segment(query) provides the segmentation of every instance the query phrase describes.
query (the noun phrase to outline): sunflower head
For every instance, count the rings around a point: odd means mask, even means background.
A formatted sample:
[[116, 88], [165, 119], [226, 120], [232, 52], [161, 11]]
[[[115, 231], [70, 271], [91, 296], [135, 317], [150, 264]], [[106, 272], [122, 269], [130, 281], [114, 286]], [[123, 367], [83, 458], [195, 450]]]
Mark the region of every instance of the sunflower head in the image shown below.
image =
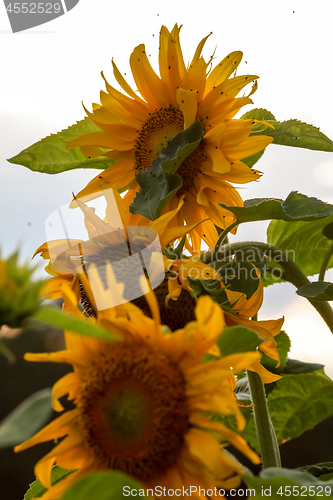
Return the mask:
[[[91, 156], [105, 156], [114, 160], [113, 164], [89, 183], [79, 195], [93, 198], [99, 195], [101, 182], [110, 182], [117, 190], [130, 186], [133, 195], [139, 190], [136, 180], [138, 173], [146, 173], [145, 180], [149, 179], [152, 163], [164, 154], [165, 149], [174, 138], [196, 122], [200, 122], [204, 134], [195, 149], [187, 152], [176, 170], [180, 182], [165, 198], [163, 211], [168, 211], [177, 207], [180, 199], [185, 200], [177, 218], [177, 224], [184, 223], [190, 224], [208, 217], [208, 221], [193, 229], [191, 235], [193, 247], [198, 250], [202, 239], [212, 248], [218, 236], [215, 225], [223, 229], [236, 220], [231, 212], [221, 207], [220, 203], [232, 206], [242, 206], [242, 199], [231, 183], [245, 183], [258, 179], [261, 174], [256, 170], [249, 168], [242, 160], [266, 148], [273, 138], [267, 136], [251, 134], [255, 119], [234, 119], [237, 112], [245, 105], [252, 103], [250, 96], [257, 88], [257, 75], [236, 76], [236, 70], [242, 58], [241, 51], [232, 52], [213, 68], [211, 58], [207, 62], [201, 54], [208, 36], [198, 44], [190, 64], [185, 65], [180, 43], [180, 28], [176, 24], [170, 33], [163, 25], [160, 31], [159, 50], [159, 75], [152, 69], [143, 44], [137, 45], [130, 57], [130, 64], [134, 80], [139, 93], [135, 92], [125, 80], [115, 63], [112, 61], [114, 77], [124, 92], [117, 90], [105, 80], [106, 88], [100, 95], [101, 104], [94, 107], [93, 112], [86, 111], [90, 119], [99, 127], [100, 131], [77, 137], [69, 143], [68, 147], [80, 147], [84, 154]], [[238, 97], [239, 93], [252, 82], [249, 94]], [[151, 193], [159, 187], [152, 183]], [[173, 164], [169, 163], [169, 174], [173, 171]]]
[[[66, 332], [67, 350], [49, 354], [27, 354], [26, 359], [33, 361], [67, 362], [73, 365], [74, 370], [58, 381], [53, 388], [53, 407], [58, 411], [63, 411], [58, 399], [68, 393], [76, 408], [64, 413], [35, 436], [16, 448], [17, 452], [40, 442], [66, 436], [54, 449], [38, 462], [35, 469], [36, 475], [49, 489], [43, 496], [43, 500], [57, 499], [68, 486], [91, 471], [103, 469], [120, 470], [141, 481], [145, 486], [165, 485], [172, 487], [182, 484], [217, 486], [231, 488], [239, 484], [241, 467], [230, 455], [225, 453], [218, 442], [231, 443], [257, 464], [259, 459], [242, 438], [219, 423], [210, 419], [212, 414], [234, 415], [240, 429], [244, 428], [245, 422], [234, 395], [234, 373], [260, 357], [256, 352], [236, 354], [202, 364], [203, 358], [216, 342], [224, 327], [223, 310], [208, 297], [199, 298], [195, 310], [195, 321], [188, 323], [183, 329], [164, 334], [159, 317], [159, 310], [154, 293], [146, 289], [146, 297], [151, 309], [151, 319], [144, 315], [142, 311], [132, 304], [101, 313], [98, 318], [99, 325], [118, 334], [117, 342], [107, 342]], [[55, 486], [50, 486], [50, 471], [55, 462], [62, 467], [77, 470]], [[68, 284], [65, 295], [65, 309], [74, 311], [76, 307], [76, 295]], [[97, 322], [93, 317], [88, 322]]]

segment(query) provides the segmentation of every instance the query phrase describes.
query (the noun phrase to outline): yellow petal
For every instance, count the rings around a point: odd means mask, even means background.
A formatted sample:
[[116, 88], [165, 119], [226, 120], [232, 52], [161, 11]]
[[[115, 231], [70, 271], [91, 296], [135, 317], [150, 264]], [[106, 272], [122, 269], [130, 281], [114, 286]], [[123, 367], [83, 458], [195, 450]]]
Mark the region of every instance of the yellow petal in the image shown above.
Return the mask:
[[231, 53], [222, 60], [210, 73], [207, 79], [206, 89], [206, 93], [212, 90], [212, 88], [217, 86], [221, 83], [229, 78], [231, 74], [235, 71], [242, 59], [243, 53], [239, 51], [236, 51]]
[[221, 333], [225, 326], [223, 312], [220, 306], [216, 303], [207, 295], [199, 298], [195, 309], [195, 315], [198, 322], [204, 324], [208, 328], [211, 333], [212, 337], [217, 337]]
[[169, 103], [161, 80], [153, 70], [148, 60], [146, 53], [144, 44], [141, 44], [135, 48], [130, 57], [130, 64], [132, 71], [133, 77], [140, 93], [146, 102], [150, 110], [153, 111], [158, 107], [162, 106], [167, 107]]
[[201, 415], [193, 414], [189, 417], [192, 423], [201, 427], [210, 429], [214, 430], [218, 432], [225, 438], [236, 448], [249, 458], [253, 463], [258, 464], [260, 463], [260, 459], [256, 453], [252, 450], [250, 448], [244, 439], [240, 436], [236, 434], [229, 429], [218, 422], [209, 420]]
[[66, 148], [69, 149], [82, 146], [92, 146], [110, 149], [114, 149], [122, 151], [127, 151], [133, 149], [134, 144], [133, 140], [126, 140], [126, 136], [119, 138], [110, 136], [107, 132], [102, 131], [82, 135], [72, 140], [67, 144]]
[[66, 283], [71, 283], [73, 279], [73, 274], [67, 274], [52, 278], [46, 281], [41, 290], [40, 294], [42, 298], [49, 299], [56, 299], [62, 297], [61, 287]]
[[63, 414], [45, 427], [34, 436], [23, 443], [15, 447], [14, 450], [16, 452], [22, 451], [28, 448], [37, 444], [62, 437], [68, 434], [73, 428], [76, 419], [78, 415], [78, 410], [76, 409], [67, 412]]
[[271, 358], [277, 361], [276, 367], [280, 366], [280, 357], [276, 347], [277, 345], [276, 341], [270, 340], [266, 340], [266, 341], [262, 343], [259, 347], [260, 350], [266, 354]]
[[48, 488], [51, 488], [51, 471], [53, 464], [57, 459], [57, 455], [61, 455], [74, 448], [78, 447], [79, 444], [82, 444], [82, 436], [79, 434], [75, 434], [67, 437], [58, 445], [50, 452], [46, 455], [36, 464], [35, 469], [35, 473], [36, 477], [40, 480], [42, 484]]
[[[236, 471], [241, 473], [241, 468], [234, 462], [227, 458], [216, 439], [209, 433], [193, 427], [185, 436], [186, 442], [190, 453], [202, 462], [217, 478], [221, 476], [221, 471], [226, 475], [233, 475]], [[193, 423], [195, 423], [192, 418], [191, 419]]]
[[[133, 159], [129, 158], [120, 159], [115, 165], [112, 165], [98, 175], [88, 183], [86, 187], [77, 194], [76, 198], [80, 198], [80, 200], [86, 202], [99, 197], [103, 195], [102, 186], [108, 183], [114, 188], [119, 189], [131, 183], [135, 178], [135, 172]], [[74, 208], [78, 205], [74, 199], [70, 204], [70, 208]]]
[[116, 65], [112, 59], [113, 72], [116, 79], [118, 83], [128, 95], [134, 99], [134, 100], [139, 102], [145, 105], [144, 101], [135, 93], [123, 77], [121, 73], [118, 69]]
[[258, 361], [256, 361], [250, 366], [246, 369], [255, 372], [260, 376], [261, 380], [265, 383], [271, 383], [276, 381], [282, 378], [281, 376], [277, 375], [274, 374], [270, 372]]
[[184, 118], [184, 130], [186, 129], [195, 122], [197, 111], [197, 92], [195, 91], [185, 90], [179, 87], [177, 90], [177, 102], [179, 107], [183, 114]]
[[169, 277], [168, 280], [168, 293], [166, 297], [165, 298], [165, 304], [168, 308], [168, 304], [171, 298], [173, 300], [177, 300], [177, 299], [181, 293], [182, 289], [181, 285], [178, 282], [176, 276], [175, 278]]
[[212, 163], [212, 171], [221, 174], [223, 174], [230, 171], [230, 163], [224, 154], [219, 147], [210, 145], [209, 144], [205, 146], [205, 150], [209, 157]]
[[69, 394], [68, 400], [74, 399], [81, 381], [76, 372], [71, 372], [60, 379], [55, 383], [52, 389], [52, 406], [55, 411], [60, 412], [64, 410], [64, 408], [59, 401], [62, 396]]
[[273, 137], [263, 136], [250, 136], [238, 146], [232, 149], [226, 149], [225, 153], [227, 157], [233, 160], [240, 160], [248, 157], [253, 155], [258, 152], [263, 150], [273, 141]]
[[251, 131], [253, 120], [235, 120], [231, 120], [224, 125], [226, 125], [225, 130], [222, 136], [219, 144], [222, 150], [227, 150], [235, 148], [245, 140], [247, 139]]

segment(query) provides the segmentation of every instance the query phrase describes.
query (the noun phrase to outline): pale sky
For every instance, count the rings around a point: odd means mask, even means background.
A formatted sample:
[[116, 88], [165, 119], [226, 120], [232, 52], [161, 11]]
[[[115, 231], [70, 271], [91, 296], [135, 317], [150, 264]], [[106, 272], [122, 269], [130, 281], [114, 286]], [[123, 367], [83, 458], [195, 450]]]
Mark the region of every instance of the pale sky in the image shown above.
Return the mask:
[[[0, 5], [1, 78], [0, 83], [0, 178], [0, 198], [1, 208], [0, 229], [2, 254], [6, 256], [20, 245], [23, 258], [29, 259], [37, 247], [45, 241], [45, 220], [52, 212], [70, 201], [72, 191], [77, 192], [96, 174], [96, 170], [76, 170], [53, 176], [32, 172], [21, 166], [9, 164], [6, 160], [45, 136], [63, 129], [84, 117], [81, 101], [90, 109], [92, 102], [98, 102], [103, 83], [100, 71], [114, 84], [110, 61], [113, 56], [121, 72], [130, 78], [129, 55], [138, 43], [145, 43], [152, 64], [157, 70], [158, 33], [162, 23], [172, 30], [174, 23], [182, 24], [181, 41], [186, 62], [192, 57], [197, 43], [212, 30], [203, 55], [208, 59], [216, 47], [216, 63], [234, 50], [241, 50], [245, 55], [237, 73], [260, 75], [258, 91], [253, 95], [254, 107], [264, 107], [273, 112], [278, 120], [296, 118], [319, 127], [328, 137], [333, 138], [332, 105], [332, 64], [330, 59], [333, 43], [333, 5], [332, 1], [284, 0], [275, 3], [268, 0], [227, 2], [223, 0], [202, 2], [184, 0], [123, 2], [80, 0], [79, 4], [67, 14], [49, 23], [24, 32], [12, 34], [4, 6]], [[333, 154], [272, 145], [256, 166], [265, 175], [257, 182], [243, 186], [240, 192], [244, 199], [256, 197], [285, 197], [293, 190], [333, 203]], [[286, 316], [285, 328], [293, 341], [291, 357], [327, 364], [327, 373], [333, 376], [333, 337], [317, 313], [305, 300], [296, 296], [291, 285], [277, 285], [266, 290], [264, 305], [259, 314], [262, 320]], [[266, 223], [252, 223], [241, 226], [234, 240], [255, 239], [265, 240]], [[331, 270], [327, 277], [333, 280], [333, 274]]]

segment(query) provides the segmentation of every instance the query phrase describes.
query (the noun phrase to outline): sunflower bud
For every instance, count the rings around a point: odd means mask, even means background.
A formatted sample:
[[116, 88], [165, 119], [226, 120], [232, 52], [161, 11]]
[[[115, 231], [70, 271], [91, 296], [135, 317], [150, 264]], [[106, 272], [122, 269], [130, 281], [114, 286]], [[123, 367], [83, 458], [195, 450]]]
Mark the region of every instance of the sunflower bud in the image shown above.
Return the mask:
[[0, 325], [5, 324], [12, 328], [20, 327], [25, 319], [35, 313], [41, 302], [39, 294], [43, 281], [30, 281], [35, 268], [29, 268], [26, 264], [22, 266], [18, 266], [18, 253], [14, 252], [7, 260], [0, 259]]

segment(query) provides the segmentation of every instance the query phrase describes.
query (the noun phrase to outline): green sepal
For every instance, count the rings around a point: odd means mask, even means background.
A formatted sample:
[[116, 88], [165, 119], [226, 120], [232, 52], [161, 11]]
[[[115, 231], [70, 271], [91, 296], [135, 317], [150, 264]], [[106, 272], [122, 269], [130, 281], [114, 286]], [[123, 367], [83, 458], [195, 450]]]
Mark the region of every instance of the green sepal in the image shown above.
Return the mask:
[[96, 125], [87, 117], [62, 131], [42, 139], [19, 153], [19, 154], [8, 160], [11, 163], [25, 166], [31, 170], [51, 174], [56, 174], [61, 172], [78, 168], [87, 168], [104, 169], [115, 162], [114, 160], [100, 156], [99, 157], [89, 158], [82, 153], [79, 147], [70, 149], [66, 149], [67, 144], [73, 139], [82, 135], [94, 132], [99, 132], [102, 130]]
[[54, 307], [42, 307], [34, 316], [34, 318], [46, 324], [66, 330], [70, 331], [77, 334], [94, 337], [107, 341], [111, 341], [120, 340], [118, 336], [110, 331], [104, 329], [97, 325], [93, 324], [86, 320], [71, 316]]
[[185, 234], [179, 243], [175, 248], [172, 248], [172, 246], [168, 244], [163, 250], [164, 255], [169, 259], [175, 260], [180, 259], [183, 257], [183, 251], [186, 239], [186, 235]]
[[220, 203], [220, 206], [229, 210], [235, 215], [238, 223], [276, 219], [286, 221], [312, 221], [324, 218], [333, 214], [333, 206], [313, 197], [308, 197], [296, 191], [292, 191], [285, 200], [270, 198], [261, 198], [245, 200], [243, 207], [229, 206]]
[[4, 419], [2, 421], [0, 427], [0, 447], [8, 447], [15, 446], [25, 441], [33, 436], [48, 420], [52, 414], [53, 411], [51, 405], [51, 389], [47, 388], [37, 392], [27, 398]]
[[[60, 500], [118, 500], [127, 496], [133, 498], [130, 492], [135, 490], [134, 496], [146, 500], [152, 498], [145, 495], [146, 488], [131, 477], [119, 471], [105, 470], [91, 473], [68, 488]], [[138, 493], [140, 489], [143, 494]]]
[[[43, 485], [38, 479], [31, 484], [29, 489], [24, 496], [24, 500], [32, 500], [35, 498], [40, 498], [47, 490], [47, 488], [43, 486]], [[74, 471], [68, 470], [55, 465], [51, 471], [51, 481], [52, 487], [59, 482], [64, 479]]]
[[[333, 481], [322, 481], [313, 476], [308, 472], [293, 469], [277, 468], [267, 468], [260, 472], [259, 476], [254, 476], [247, 470], [243, 475], [243, 479], [249, 488], [256, 490], [250, 494], [256, 498], [268, 498], [271, 500], [279, 500], [289, 496], [293, 497], [298, 496], [303, 496], [315, 498], [323, 497], [328, 498], [333, 498]], [[327, 495], [323, 492], [327, 491]]]
[[133, 202], [130, 206], [130, 212], [134, 214], [139, 214], [143, 215], [151, 220], [156, 220], [161, 214], [162, 210], [166, 204], [179, 190], [183, 184], [182, 177], [175, 173], [183, 162], [198, 146], [204, 134], [202, 123], [198, 120], [182, 132], [175, 136], [161, 152], [148, 169], [137, 173], [137, 181], [140, 186], [140, 190], [137, 194]]
[[324, 301], [333, 301], [333, 283], [321, 281], [317, 281], [319, 282], [314, 282], [303, 286], [299, 288], [296, 292], [300, 296], [317, 300]]

